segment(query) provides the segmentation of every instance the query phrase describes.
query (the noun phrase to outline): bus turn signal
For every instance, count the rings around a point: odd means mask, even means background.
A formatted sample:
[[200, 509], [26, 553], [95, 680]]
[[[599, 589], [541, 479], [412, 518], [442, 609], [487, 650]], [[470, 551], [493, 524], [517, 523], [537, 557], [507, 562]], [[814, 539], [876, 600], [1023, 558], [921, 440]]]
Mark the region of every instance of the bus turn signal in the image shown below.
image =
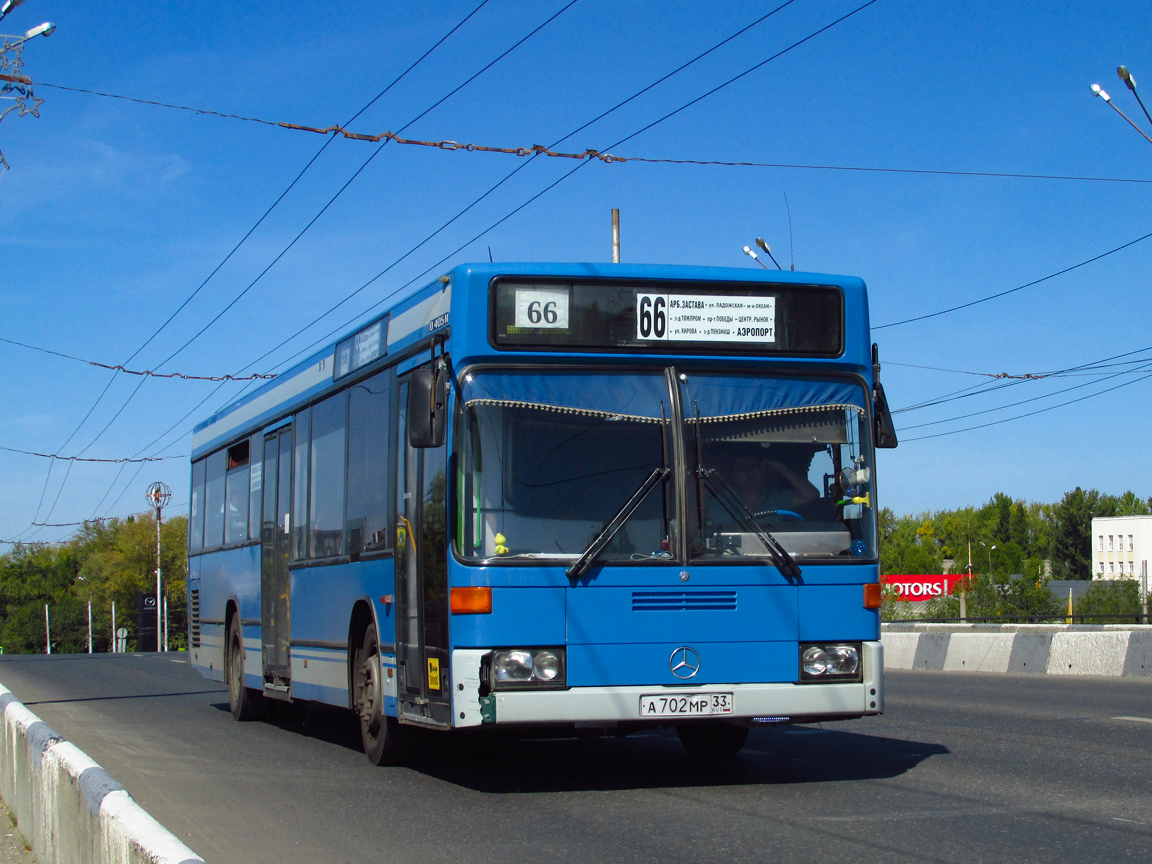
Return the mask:
[[882, 597], [881, 585], [878, 583], [869, 583], [863, 585], [863, 607], [867, 609], [878, 609], [881, 607]]
[[490, 614], [492, 610], [492, 591], [490, 587], [452, 587], [450, 594], [450, 606], [452, 614]]

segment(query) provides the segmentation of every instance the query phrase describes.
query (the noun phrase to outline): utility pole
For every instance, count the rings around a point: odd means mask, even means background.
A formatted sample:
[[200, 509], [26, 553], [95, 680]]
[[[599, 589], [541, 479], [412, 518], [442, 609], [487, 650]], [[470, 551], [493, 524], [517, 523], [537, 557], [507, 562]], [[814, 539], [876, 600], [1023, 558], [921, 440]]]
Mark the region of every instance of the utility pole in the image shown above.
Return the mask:
[[612, 218], [612, 263], [620, 263], [620, 232], [619, 209], [614, 207], [611, 212]]
[[[164, 484], [157, 481], [149, 486], [146, 495], [146, 500], [155, 508], [156, 522], [156, 608], [157, 622], [156, 627], [157, 651], [167, 650], [166, 633], [166, 626], [163, 620], [165, 605], [163, 599], [161, 564], [161, 528], [162, 508], [171, 501], [171, 490]], [[161, 648], [161, 640], [162, 636], [165, 641]]]

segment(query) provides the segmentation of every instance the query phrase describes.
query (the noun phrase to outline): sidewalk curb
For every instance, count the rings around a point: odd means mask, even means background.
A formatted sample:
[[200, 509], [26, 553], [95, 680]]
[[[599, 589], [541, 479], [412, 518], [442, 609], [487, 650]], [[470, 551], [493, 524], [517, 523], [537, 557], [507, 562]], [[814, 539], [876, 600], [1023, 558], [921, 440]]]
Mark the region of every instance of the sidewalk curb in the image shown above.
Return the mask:
[[146, 812], [109, 774], [82, 751], [62, 738], [0, 685], [0, 709], [3, 715], [0, 731], [3, 763], [0, 769], [0, 795], [16, 817], [19, 830], [27, 839], [39, 864], [204, 864], [203, 860]]

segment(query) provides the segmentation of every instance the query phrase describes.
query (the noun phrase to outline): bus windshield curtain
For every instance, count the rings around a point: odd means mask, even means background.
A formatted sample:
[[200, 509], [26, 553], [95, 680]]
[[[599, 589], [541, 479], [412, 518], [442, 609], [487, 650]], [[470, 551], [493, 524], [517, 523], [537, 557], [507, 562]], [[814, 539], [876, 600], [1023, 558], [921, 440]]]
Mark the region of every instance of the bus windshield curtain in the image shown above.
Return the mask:
[[463, 391], [464, 407], [483, 405], [527, 408], [641, 422], [661, 422], [661, 403], [668, 404], [667, 384], [661, 375], [598, 374], [590, 371], [576, 374], [552, 373], [533, 375], [515, 372], [485, 372], [466, 376]]

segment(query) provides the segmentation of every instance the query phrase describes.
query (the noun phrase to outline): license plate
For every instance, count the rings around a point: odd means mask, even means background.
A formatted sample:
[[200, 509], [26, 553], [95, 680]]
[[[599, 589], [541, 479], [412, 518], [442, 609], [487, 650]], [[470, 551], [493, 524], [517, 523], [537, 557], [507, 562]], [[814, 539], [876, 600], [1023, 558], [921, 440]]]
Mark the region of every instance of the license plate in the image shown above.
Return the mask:
[[641, 695], [640, 700], [640, 717], [692, 717], [731, 714], [733, 710], [733, 697], [731, 693], [694, 693], [671, 695]]

